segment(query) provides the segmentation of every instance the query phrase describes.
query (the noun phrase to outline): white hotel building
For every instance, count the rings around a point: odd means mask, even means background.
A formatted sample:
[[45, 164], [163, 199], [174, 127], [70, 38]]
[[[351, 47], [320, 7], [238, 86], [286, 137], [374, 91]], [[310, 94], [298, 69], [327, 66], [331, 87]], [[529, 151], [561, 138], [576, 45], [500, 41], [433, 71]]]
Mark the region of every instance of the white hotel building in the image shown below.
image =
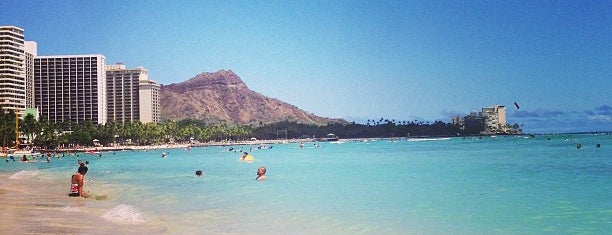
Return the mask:
[[34, 79], [35, 105], [38, 109], [42, 118], [54, 123], [63, 122], [81, 123], [88, 120], [94, 123], [103, 124], [107, 123], [106, 96], [106, 81], [105, 58], [103, 55], [95, 54], [90, 55], [70, 55], [48, 56], [39, 56], [35, 58], [34, 67], [35, 74]]
[[0, 106], [6, 110], [12, 110], [21, 115], [24, 114], [26, 106], [26, 56], [24, 36], [24, 30], [14, 26], [0, 26]]

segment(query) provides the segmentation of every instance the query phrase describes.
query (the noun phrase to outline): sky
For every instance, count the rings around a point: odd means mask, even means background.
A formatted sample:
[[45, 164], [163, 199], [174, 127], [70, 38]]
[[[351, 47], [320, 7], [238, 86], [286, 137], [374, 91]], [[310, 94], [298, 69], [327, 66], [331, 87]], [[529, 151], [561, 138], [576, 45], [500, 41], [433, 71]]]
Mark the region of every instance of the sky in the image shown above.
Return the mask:
[[589, 1], [502, 1], [452, 0], [444, 1], [378, 0], [362, 1], [273, 0], [217, 1], [195, 0], [144, 0], [39, 1], [3, 0], [0, 4], [0, 25], [13, 25], [25, 29], [25, 40], [38, 42], [38, 55], [103, 54], [110, 65], [122, 61], [129, 69], [141, 66], [149, 70], [149, 78], [165, 85], [185, 81], [201, 73], [232, 69], [250, 89], [270, 98], [275, 98], [317, 115], [364, 123], [369, 119], [394, 119], [398, 121], [449, 121], [452, 115], [463, 115], [496, 105], [505, 105], [508, 124], [520, 123], [525, 133], [555, 133], [585, 131], [612, 131], [612, 0]]

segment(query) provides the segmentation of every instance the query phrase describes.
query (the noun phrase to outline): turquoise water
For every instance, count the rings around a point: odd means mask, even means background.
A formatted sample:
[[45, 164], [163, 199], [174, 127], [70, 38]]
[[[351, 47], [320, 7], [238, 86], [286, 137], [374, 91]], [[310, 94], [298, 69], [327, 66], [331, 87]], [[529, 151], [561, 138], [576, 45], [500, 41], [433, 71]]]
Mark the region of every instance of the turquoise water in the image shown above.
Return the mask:
[[[510, 137], [456, 138], [418, 141], [396, 140], [350, 141], [339, 143], [319, 142], [316, 148], [312, 142], [301, 148], [296, 144], [275, 144], [272, 149], [251, 150], [249, 146], [232, 146], [239, 150], [249, 151], [256, 159], [251, 163], [239, 162], [240, 152], [228, 152], [229, 147], [205, 147], [199, 148], [106, 153], [101, 156], [81, 154], [78, 159], [90, 161], [86, 189], [95, 194], [105, 196], [105, 200], [89, 200], [88, 205], [108, 212], [101, 217], [121, 223], [161, 227], [163, 233], [250, 234], [578, 234], [607, 234], [612, 228], [612, 135], [564, 135], [525, 137]], [[65, 181], [67, 191], [69, 177], [76, 169], [76, 156], [68, 156], [48, 164], [41, 160], [33, 164], [3, 163], [2, 171], [19, 172], [37, 172], [36, 177], [47, 177]], [[264, 166], [268, 169], [266, 182], [255, 181], [258, 166]], [[204, 170], [205, 177], [195, 177], [195, 170]], [[162, 151], [167, 153], [167, 158], [161, 158]], [[582, 145], [581, 149], [576, 148], [577, 143]]]

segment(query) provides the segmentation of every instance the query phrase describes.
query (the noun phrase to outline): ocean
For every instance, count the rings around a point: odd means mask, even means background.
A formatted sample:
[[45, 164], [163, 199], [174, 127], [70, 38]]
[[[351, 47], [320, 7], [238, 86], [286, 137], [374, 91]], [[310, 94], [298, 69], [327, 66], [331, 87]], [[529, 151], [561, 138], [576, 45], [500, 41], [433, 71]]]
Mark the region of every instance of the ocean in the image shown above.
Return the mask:
[[[146, 228], [160, 234], [608, 234], [612, 229], [612, 136], [605, 134], [558, 134], [560, 135], [513, 136], [425, 139], [385, 139], [332, 142], [304, 142], [304, 148], [295, 143], [270, 145], [269, 149], [258, 149], [256, 145], [235, 145], [137, 151], [104, 152], [100, 155], [79, 153], [78, 157], [67, 154], [62, 158], [53, 158], [49, 164], [42, 158], [33, 159], [32, 163], [9, 162], [0, 164], [0, 171], [11, 176], [7, 180], [48, 182], [49, 187], [63, 187], [67, 195], [71, 176], [77, 170], [77, 160], [89, 161], [85, 187], [94, 197], [87, 199], [68, 198], [58, 206], [58, 210], [85, 212], [99, 220], [133, 228]], [[267, 167], [267, 180], [262, 182], [255, 180], [258, 166]], [[254, 158], [253, 162], [240, 161], [241, 151], [248, 151]], [[204, 170], [204, 177], [196, 177], [195, 170]]]

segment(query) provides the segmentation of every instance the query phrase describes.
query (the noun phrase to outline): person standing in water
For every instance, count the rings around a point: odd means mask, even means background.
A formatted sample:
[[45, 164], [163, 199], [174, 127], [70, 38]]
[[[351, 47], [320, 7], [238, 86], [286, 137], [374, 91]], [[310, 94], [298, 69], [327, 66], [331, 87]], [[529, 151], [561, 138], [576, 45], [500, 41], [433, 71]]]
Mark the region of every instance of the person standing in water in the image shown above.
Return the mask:
[[256, 180], [259, 181], [264, 181], [266, 178], [266, 168], [264, 166], [260, 166], [257, 171], [257, 175]]
[[81, 165], [78, 169], [77, 174], [72, 175], [71, 182], [71, 187], [70, 191], [69, 196], [74, 197], [84, 197], [86, 196], [83, 190], [84, 186], [84, 178], [88, 170], [88, 167]]

